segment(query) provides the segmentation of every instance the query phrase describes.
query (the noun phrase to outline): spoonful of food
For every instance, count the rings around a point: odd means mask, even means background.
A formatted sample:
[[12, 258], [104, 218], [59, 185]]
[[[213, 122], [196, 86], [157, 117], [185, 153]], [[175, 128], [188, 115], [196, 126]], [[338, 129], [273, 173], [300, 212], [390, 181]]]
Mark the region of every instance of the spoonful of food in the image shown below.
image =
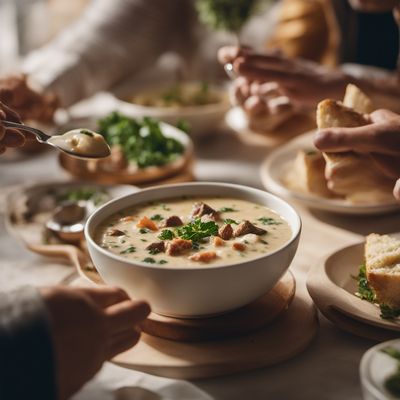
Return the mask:
[[74, 157], [87, 159], [102, 158], [106, 157], [110, 155], [110, 148], [102, 135], [87, 129], [82, 129], [82, 128], [71, 130], [61, 135], [50, 136], [38, 129], [22, 124], [9, 121], [2, 121], [4, 126], [30, 132], [34, 134], [38, 142], [51, 145], [59, 150], [68, 154]]

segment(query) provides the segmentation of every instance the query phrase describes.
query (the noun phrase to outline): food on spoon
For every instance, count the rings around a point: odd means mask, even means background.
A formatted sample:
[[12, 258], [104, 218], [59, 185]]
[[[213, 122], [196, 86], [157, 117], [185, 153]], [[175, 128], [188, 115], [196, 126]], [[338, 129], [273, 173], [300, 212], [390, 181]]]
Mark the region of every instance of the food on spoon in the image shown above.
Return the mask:
[[48, 142], [70, 153], [76, 154], [85, 157], [104, 158], [110, 156], [110, 148], [102, 135], [87, 129], [75, 129], [65, 133], [62, 135], [56, 135], [51, 137]]
[[[239, 263], [244, 258], [252, 259], [276, 250], [284, 245], [291, 238], [291, 230], [287, 222], [271, 209], [249, 201], [233, 198], [216, 197], [212, 198], [185, 197], [141, 204], [121, 211], [107, 218], [101, 225], [95, 238], [96, 242], [109, 251], [132, 260], [142, 261], [150, 256], [154, 263], [149, 261], [144, 262], [160, 265], [172, 265], [176, 267], [207, 266]], [[179, 226], [166, 226], [166, 222], [172, 218], [176, 222], [182, 222]], [[216, 213], [225, 218], [207, 219]], [[226, 221], [233, 223], [238, 237], [234, 238], [232, 225]], [[125, 235], [110, 235], [114, 230]], [[263, 227], [268, 224], [268, 232]], [[209, 213], [201, 215], [204, 211]]]
[[390, 319], [400, 316], [400, 240], [387, 235], [381, 235], [373, 233], [367, 236], [365, 246], [365, 262], [361, 265], [358, 277], [358, 296], [373, 303], [377, 303], [380, 307], [381, 311], [381, 318]]

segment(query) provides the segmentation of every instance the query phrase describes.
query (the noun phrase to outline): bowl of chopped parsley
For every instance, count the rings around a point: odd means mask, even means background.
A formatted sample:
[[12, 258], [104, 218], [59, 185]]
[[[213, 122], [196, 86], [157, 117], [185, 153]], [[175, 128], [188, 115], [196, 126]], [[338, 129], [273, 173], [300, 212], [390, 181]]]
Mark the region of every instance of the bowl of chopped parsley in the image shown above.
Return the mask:
[[193, 151], [193, 145], [191, 139], [183, 130], [150, 117], [132, 118], [120, 112], [113, 112], [98, 120], [96, 124], [96, 131], [102, 135], [111, 148], [111, 155], [107, 158], [96, 160], [82, 160], [70, 157], [61, 153], [59, 157], [61, 166], [74, 176], [86, 180], [104, 183], [144, 183], [156, 181], [171, 177], [187, 169], [191, 163]]

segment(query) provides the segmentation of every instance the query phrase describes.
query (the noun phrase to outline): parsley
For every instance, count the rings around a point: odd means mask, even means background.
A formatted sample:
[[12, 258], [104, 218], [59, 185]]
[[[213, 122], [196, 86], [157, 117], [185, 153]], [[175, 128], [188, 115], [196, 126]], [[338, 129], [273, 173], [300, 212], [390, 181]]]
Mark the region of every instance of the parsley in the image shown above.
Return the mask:
[[211, 236], [216, 236], [218, 233], [218, 225], [214, 221], [202, 222], [200, 218], [196, 218], [194, 222], [188, 224], [178, 228], [176, 230], [177, 235], [183, 239], [190, 240], [194, 242], [198, 242], [202, 239]]
[[120, 254], [125, 254], [132, 253], [136, 251], [136, 248], [133, 246], [129, 246], [128, 248], [120, 252]]
[[235, 209], [230, 207], [223, 207], [221, 208], [217, 211], [222, 213], [226, 212], [235, 212], [239, 211]]
[[153, 264], [156, 263], [155, 259], [151, 257], [147, 257], [142, 260], [144, 262]]
[[232, 219], [228, 218], [224, 220], [224, 224], [234, 224], [238, 225], [239, 223], [236, 221]]
[[152, 218], [149, 218], [153, 221], [160, 221], [164, 219], [163, 216], [160, 215], [160, 214], [156, 214], [150, 217]]
[[162, 258], [159, 262], [159, 264], [164, 264], [168, 263], [168, 261], [163, 259]]
[[172, 240], [175, 236], [174, 232], [172, 230], [166, 229], [165, 228], [158, 236], [158, 238], [161, 240]]
[[98, 205], [106, 201], [110, 198], [108, 194], [105, 190], [99, 189], [95, 189], [82, 187], [80, 188], [72, 189], [56, 197], [58, 201], [70, 201], [77, 202], [81, 200], [87, 201], [91, 200], [94, 205]]
[[260, 217], [262, 218], [258, 218], [258, 222], [259, 221], [264, 225], [279, 225], [282, 223], [277, 221], [273, 218], [267, 217]]
[[[366, 268], [365, 264], [360, 265], [358, 276], [354, 277], [358, 282], [358, 290], [356, 295], [362, 299], [376, 304], [377, 302], [376, 295], [373, 290], [370, 286], [366, 274]], [[389, 306], [385, 304], [379, 304], [380, 310], [380, 317], [383, 319], [391, 320], [396, 318], [400, 316], [400, 309], [396, 309]]]
[[146, 233], [150, 232], [150, 230], [146, 228], [140, 228], [139, 232], [142, 234], [148, 234]]
[[154, 255], [155, 255], [161, 252], [159, 249], [156, 248], [152, 248], [148, 250], [149, 254]]
[[386, 347], [381, 350], [381, 352], [382, 352], [397, 360], [398, 361], [400, 361], [400, 351], [395, 348], [391, 347]]
[[165, 204], [161, 204], [162, 209], [166, 211], [170, 211], [171, 209]]
[[89, 130], [85, 129], [81, 129], [80, 132], [82, 134], [86, 135], [90, 137], [94, 137], [94, 133]]

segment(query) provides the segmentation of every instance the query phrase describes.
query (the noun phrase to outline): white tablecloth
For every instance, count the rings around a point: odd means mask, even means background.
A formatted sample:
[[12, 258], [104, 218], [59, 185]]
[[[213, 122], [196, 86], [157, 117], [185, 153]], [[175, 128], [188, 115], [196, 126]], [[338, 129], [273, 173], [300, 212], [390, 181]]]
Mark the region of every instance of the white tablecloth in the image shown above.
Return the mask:
[[[117, 367], [107, 362], [96, 377], [74, 396], [74, 400], [130, 399], [141, 400], [180, 399], [268, 399], [361, 399], [358, 368], [361, 356], [374, 343], [342, 332], [321, 316], [319, 333], [313, 343], [300, 356], [276, 366], [226, 377], [192, 382], [161, 378]], [[362, 239], [359, 235], [372, 231], [394, 231], [399, 222], [399, 218], [387, 217], [365, 219], [333, 216], [309, 211], [299, 207], [304, 223], [303, 237], [293, 265], [297, 275], [303, 283], [306, 272], [320, 257], [343, 245]], [[196, 145], [198, 161], [195, 171], [199, 180], [224, 181], [262, 187], [257, 170], [267, 151], [260, 148], [248, 148], [238, 142], [233, 135], [226, 133], [207, 139]], [[32, 254], [23, 248], [6, 232], [3, 220], [0, 225], [0, 291], [24, 284], [46, 285], [59, 282], [72, 272], [67, 265]], [[67, 178], [58, 166], [55, 152], [49, 151], [40, 155], [11, 162], [6, 157], [0, 158], [0, 213], [4, 213], [4, 196], [15, 185], [56, 179]], [[335, 240], [329, 238], [332, 233]]]

